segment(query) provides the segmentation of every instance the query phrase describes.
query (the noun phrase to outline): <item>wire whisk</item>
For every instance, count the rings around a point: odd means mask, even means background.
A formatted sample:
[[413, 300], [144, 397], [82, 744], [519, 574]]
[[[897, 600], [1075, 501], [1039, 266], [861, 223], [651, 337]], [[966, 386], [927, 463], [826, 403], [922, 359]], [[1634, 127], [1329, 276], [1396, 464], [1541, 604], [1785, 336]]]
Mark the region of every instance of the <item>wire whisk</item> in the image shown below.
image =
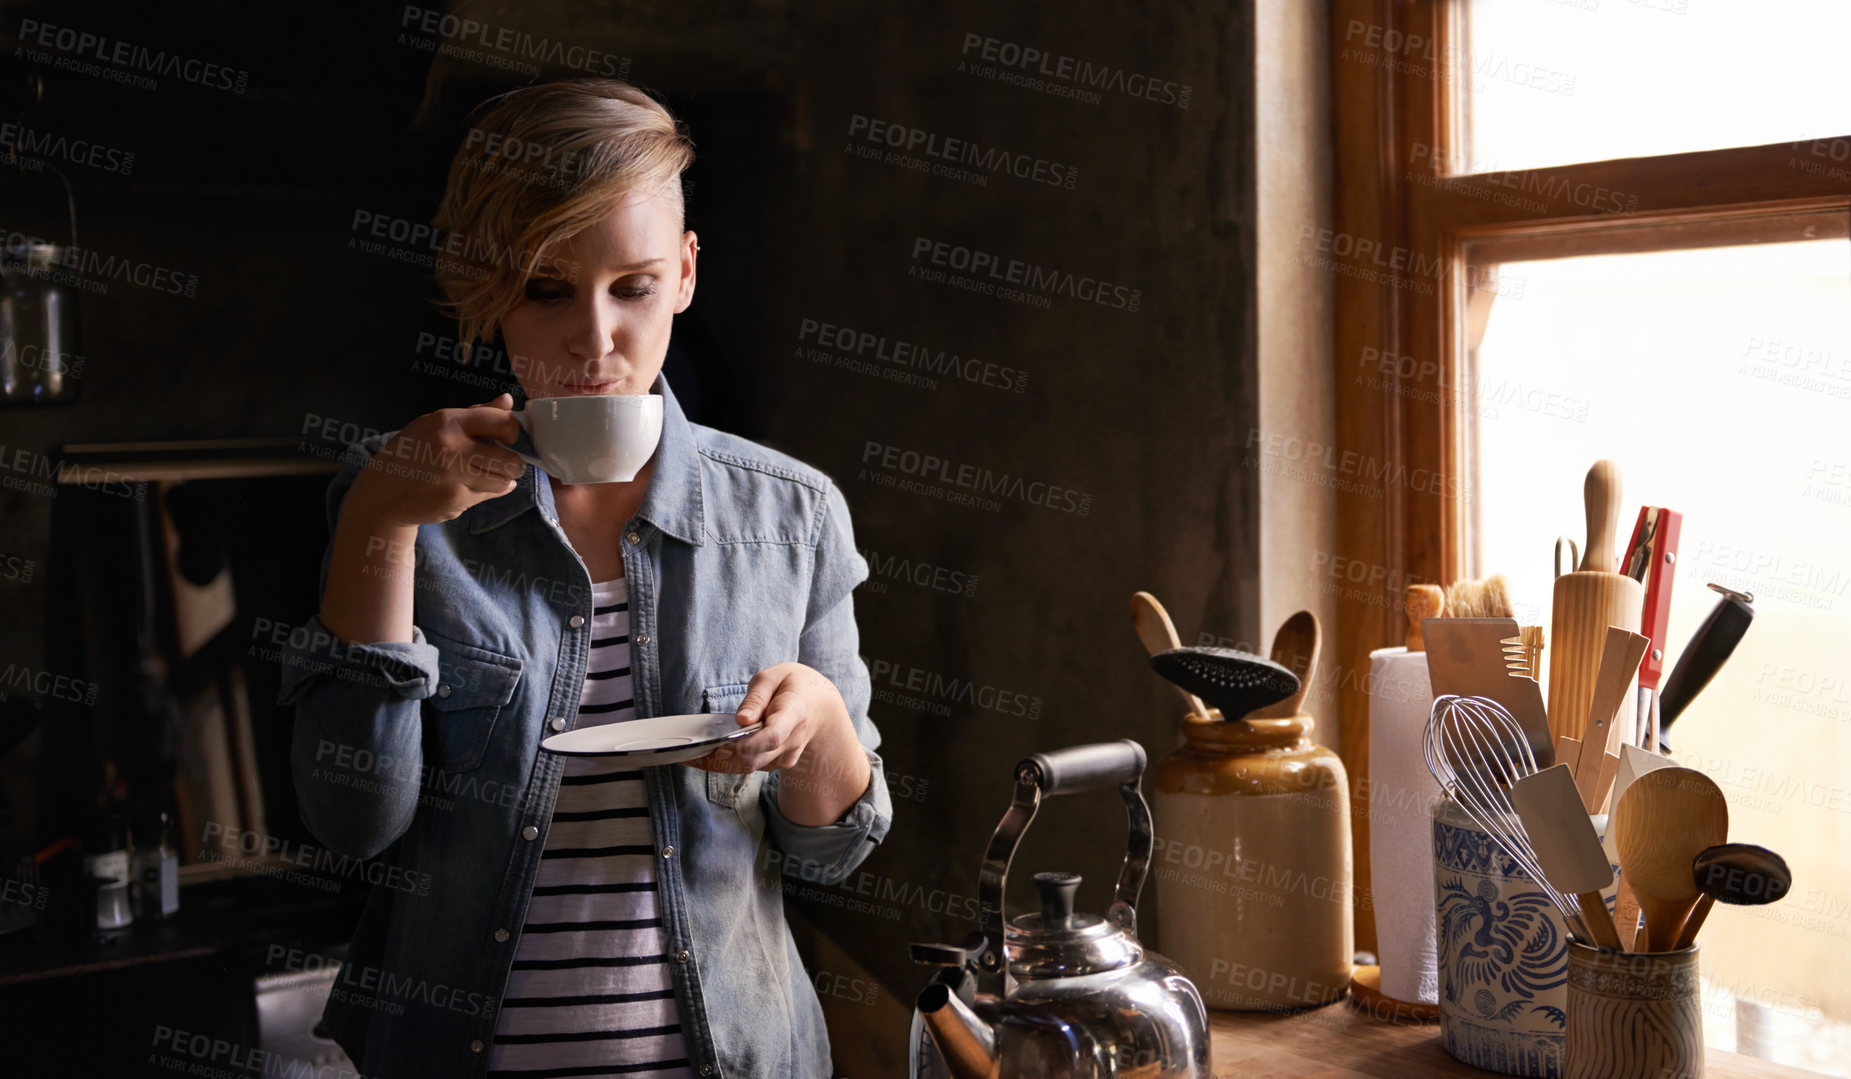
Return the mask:
[[1516, 782], [1539, 771], [1521, 726], [1508, 711], [1492, 699], [1448, 694], [1436, 698], [1423, 736], [1423, 754], [1429, 770], [1447, 795], [1543, 890], [1579, 939], [1591, 939], [1575, 901], [1552, 886], [1538, 865], [1531, 840], [1510, 799], [1510, 789]]

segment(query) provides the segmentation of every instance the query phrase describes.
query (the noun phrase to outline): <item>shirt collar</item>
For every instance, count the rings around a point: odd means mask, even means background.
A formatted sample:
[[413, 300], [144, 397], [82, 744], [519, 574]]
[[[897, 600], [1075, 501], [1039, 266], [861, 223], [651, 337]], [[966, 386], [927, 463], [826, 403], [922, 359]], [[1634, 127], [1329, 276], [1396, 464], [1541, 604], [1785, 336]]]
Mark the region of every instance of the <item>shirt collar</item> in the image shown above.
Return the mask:
[[[659, 372], [649, 391], [663, 397], [663, 423], [648, 488], [637, 515], [670, 535], [696, 546], [704, 545], [704, 494], [698, 449], [692, 428], [664, 376]], [[470, 533], [479, 533], [496, 528], [536, 505], [549, 518], [556, 516], [550, 483], [542, 482], [543, 470], [533, 465], [526, 469], [512, 493], [474, 505], [466, 514]], [[523, 428], [511, 445], [516, 451], [531, 455], [536, 451], [528, 434]]]

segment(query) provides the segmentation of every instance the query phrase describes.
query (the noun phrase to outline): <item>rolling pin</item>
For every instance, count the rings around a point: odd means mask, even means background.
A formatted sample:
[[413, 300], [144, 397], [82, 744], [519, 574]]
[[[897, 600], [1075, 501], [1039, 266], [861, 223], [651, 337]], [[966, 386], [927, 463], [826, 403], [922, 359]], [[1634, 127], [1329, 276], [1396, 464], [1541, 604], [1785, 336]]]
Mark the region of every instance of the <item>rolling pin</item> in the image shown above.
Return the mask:
[[1582, 739], [1609, 625], [1637, 633], [1640, 627], [1644, 591], [1640, 582], [1617, 571], [1616, 529], [1620, 518], [1621, 476], [1616, 462], [1601, 459], [1590, 468], [1584, 486], [1587, 520], [1586, 552], [1577, 571], [1558, 576], [1554, 584], [1548, 695], [1548, 722], [1554, 735]]

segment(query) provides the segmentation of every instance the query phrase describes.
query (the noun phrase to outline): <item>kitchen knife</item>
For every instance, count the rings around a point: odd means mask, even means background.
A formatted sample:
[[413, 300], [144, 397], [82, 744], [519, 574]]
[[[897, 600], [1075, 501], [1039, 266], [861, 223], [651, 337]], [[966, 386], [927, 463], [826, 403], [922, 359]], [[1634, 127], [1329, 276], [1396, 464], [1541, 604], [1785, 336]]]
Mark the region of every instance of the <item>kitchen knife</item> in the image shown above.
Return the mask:
[[1663, 736], [1686, 707], [1710, 682], [1736, 648], [1753, 618], [1752, 594], [1738, 592], [1712, 582], [1708, 585], [1723, 597], [1695, 633], [1663, 685], [1659, 700], [1660, 724], [1659, 731], [1660, 751], [1668, 753], [1670, 747], [1663, 745]]

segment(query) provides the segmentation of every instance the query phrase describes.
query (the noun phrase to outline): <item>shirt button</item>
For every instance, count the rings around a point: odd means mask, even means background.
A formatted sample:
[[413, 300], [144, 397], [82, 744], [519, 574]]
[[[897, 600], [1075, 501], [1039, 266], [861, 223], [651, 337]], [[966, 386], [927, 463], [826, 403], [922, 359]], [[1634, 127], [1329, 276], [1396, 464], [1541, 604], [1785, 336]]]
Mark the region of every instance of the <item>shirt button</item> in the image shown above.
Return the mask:
[[673, 845], [668, 845], [663, 848], [662, 855], [665, 858], [672, 858], [675, 852]]
[[550, 722], [551, 729], [555, 731], [563, 731], [566, 726], [566, 720], [562, 717], [554, 717]]
[[690, 951], [683, 949], [676, 952], [675, 958], [678, 963], [688, 963], [690, 956]]
[[700, 1067], [699, 1071], [701, 1075], [706, 1076], [712, 1075], [714, 1070], [712, 1065], [704, 1064]]
[[499, 943], [505, 943], [509, 938], [509, 934], [507, 930], [503, 929], [497, 929], [494, 934], [495, 941]]
[[583, 616], [574, 614], [568, 621], [569, 626], [573, 628], [579, 628], [584, 624], [585, 620]]
[[451, 687], [446, 683], [440, 683], [436, 688], [436, 692], [439, 697], [446, 698], [451, 695]]
[[634, 531], [632, 531], [627, 534], [627, 541], [633, 545], [639, 545], [641, 541], [640, 534]]
[[525, 840], [535, 840], [539, 834], [537, 827], [529, 825], [522, 830], [522, 835]]
[[480, 1039], [474, 1040], [470, 1043], [470, 1048], [473, 1053], [481, 1053], [484, 1048], [484, 1044]]
[[636, 635], [635, 642], [640, 645], [647, 645], [650, 641], [650, 636], [645, 633]]

